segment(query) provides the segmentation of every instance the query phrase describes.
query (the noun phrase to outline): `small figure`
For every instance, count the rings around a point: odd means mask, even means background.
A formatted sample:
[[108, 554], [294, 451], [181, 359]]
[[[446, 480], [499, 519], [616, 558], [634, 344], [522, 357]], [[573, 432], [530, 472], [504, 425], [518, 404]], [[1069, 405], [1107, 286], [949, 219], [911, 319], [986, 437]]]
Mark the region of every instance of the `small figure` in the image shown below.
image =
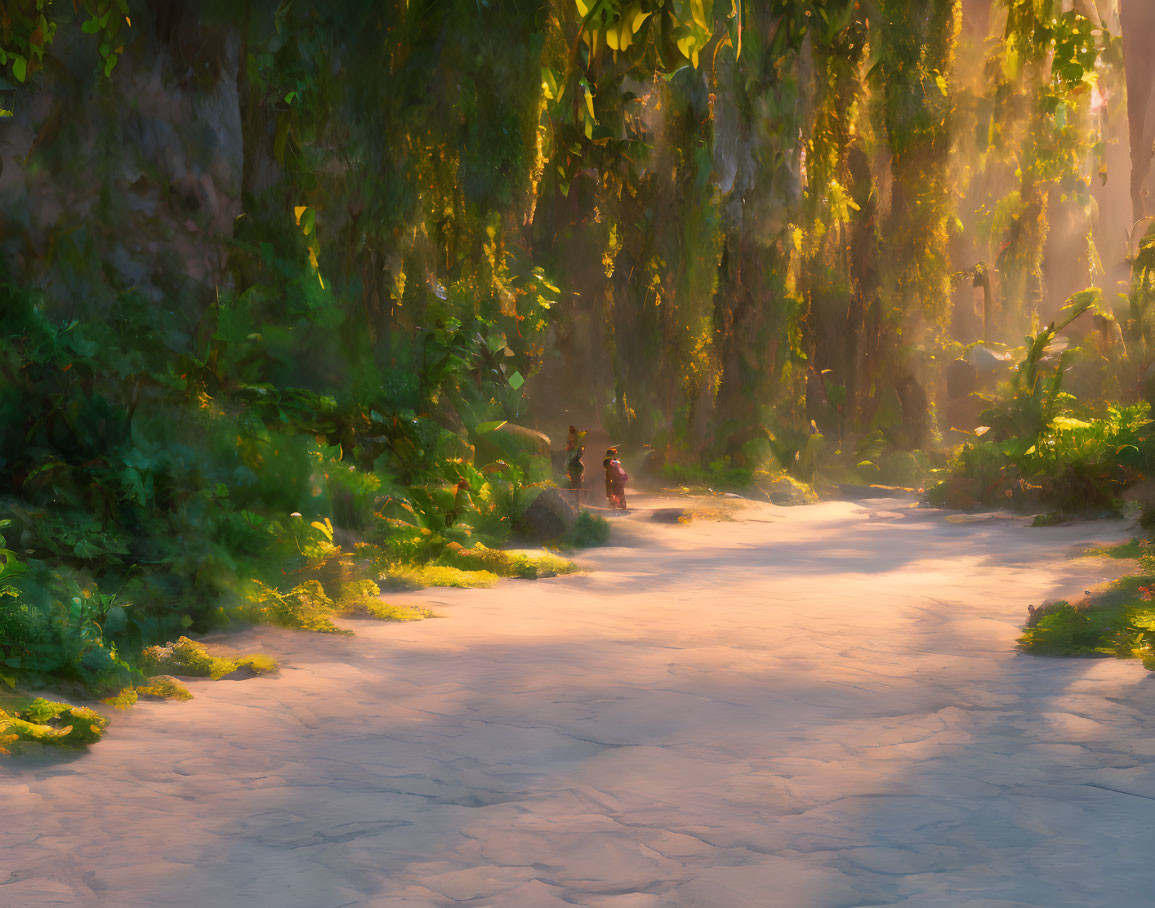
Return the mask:
[[566, 450], [565, 472], [569, 482], [569, 489], [574, 490], [579, 490], [583, 488], [584, 466], [582, 459], [584, 452], [584, 447], [583, 443], [586, 433], [577, 431], [572, 424], [569, 428]]
[[606, 496], [611, 508], [626, 509], [625, 486], [630, 478], [617, 459], [618, 451], [616, 447], [612, 447], [607, 450], [603, 465], [605, 469]]
[[453, 506], [445, 516], [445, 524], [447, 528], [452, 527], [461, 514], [472, 507], [472, 503], [470, 495], [469, 484], [467, 480], [461, 478], [456, 485], [455, 489]]

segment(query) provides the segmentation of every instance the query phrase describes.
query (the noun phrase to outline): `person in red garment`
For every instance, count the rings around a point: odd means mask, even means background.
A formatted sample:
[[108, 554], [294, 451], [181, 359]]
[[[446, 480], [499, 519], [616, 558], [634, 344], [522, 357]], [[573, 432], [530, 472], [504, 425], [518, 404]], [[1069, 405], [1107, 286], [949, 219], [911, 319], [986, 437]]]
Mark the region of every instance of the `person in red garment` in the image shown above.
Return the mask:
[[611, 508], [626, 509], [625, 486], [630, 478], [622, 467], [618, 458], [618, 451], [616, 447], [612, 447], [607, 450], [603, 465], [605, 469], [606, 496]]

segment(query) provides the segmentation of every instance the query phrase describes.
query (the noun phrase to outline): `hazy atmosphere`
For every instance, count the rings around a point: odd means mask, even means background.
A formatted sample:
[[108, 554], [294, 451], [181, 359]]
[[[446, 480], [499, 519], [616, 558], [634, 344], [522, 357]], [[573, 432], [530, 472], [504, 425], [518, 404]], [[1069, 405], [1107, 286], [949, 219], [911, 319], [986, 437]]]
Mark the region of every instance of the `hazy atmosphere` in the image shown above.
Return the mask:
[[1155, 0], [172, 0], [0, 0], [0, 906], [386, 906], [1149, 906], [1155, 880], [1155, 422]]

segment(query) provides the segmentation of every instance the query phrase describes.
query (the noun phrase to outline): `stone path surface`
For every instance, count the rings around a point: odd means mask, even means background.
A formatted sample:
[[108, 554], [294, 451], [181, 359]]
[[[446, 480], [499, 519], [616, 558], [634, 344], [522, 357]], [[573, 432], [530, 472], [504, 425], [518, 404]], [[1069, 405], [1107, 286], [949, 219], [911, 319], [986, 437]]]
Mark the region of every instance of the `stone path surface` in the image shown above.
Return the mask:
[[280, 678], [192, 683], [196, 699], [186, 704], [142, 703], [117, 719], [103, 744], [72, 758], [41, 756], [0, 763], [0, 906], [276, 906], [282, 908], [413, 905], [618, 906], [1150, 906], [1155, 900], [1155, 681], [1135, 662], [1041, 658], [1016, 653], [1015, 640], [1028, 603], [1075, 594], [1122, 571], [1116, 561], [1068, 558], [1077, 544], [1126, 538], [1119, 521], [1033, 529], [1018, 517], [958, 518], [891, 500], [786, 509], [751, 503], [684, 527], [647, 521], [645, 509], [672, 503], [643, 499], [637, 512], [615, 522], [614, 545], [582, 555], [590, 573], [477, 591], [433, 590], [401, 597], [432, 604], [442, 618], [411, 624], [348, 623], [356, 637], [329, 637], [259, 628], [227, 642], [268, 652], [282, 661]]

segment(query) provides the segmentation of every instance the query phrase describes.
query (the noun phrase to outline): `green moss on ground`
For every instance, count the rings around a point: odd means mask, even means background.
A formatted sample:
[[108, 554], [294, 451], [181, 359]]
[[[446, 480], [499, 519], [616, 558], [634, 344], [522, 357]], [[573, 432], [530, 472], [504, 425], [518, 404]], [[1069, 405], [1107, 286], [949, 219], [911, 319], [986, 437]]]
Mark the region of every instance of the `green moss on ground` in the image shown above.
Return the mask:
[[413, 621], [436, 617], [433, 611], [427, 608], [419, 606], [411, 606], [392, 604], [378, 601], [366, 605], [366, 614], [379, 620], [388, 621]]
[[185, 701], [193, 698], [192, 693], [174, 677], [167, 675], [150, 677], [145, 685], [126, 687], [113, 697], [106, 698], [102, 702], [119, 709], [127, 709], [134, 705], [140, 698]]
[[[136, 689], [139, 696], [143, 698], [186, 701], [193, 698], [191, 692], [174, 677], [166, 675], [149, 678], [147, 684]], [[269, 657], [259, 656], [254, 656], [249, 659], [269, 660]], [[272, 671], [276, 667], [274, 661]]]
[[1155, 575], [1141, 574], [1121, 578], [1102, 591], [1074, 603], [1063, 600], [1047, 603], [1030, 611], [1028, 622], [1019, 641], [1023, 650], [1046, 655], [1094, 655], [1141, 659], [1145, 667], [1155, 671]]
[[417, 589], [429, 587], [476, 588], [489, 588], [495, 586], [500, 578], [489, 570], [466, 570], [447, 565], [432, 564], [421, 566], [398, 565], [390, 566], [384, 569], [381, 576], [382, 582], [399, 589]]
[[454, 542], [448, 545], [439, 559], [443, 564], [466, 571], [475, 572], [489, 572], [500, 577], [513, 577], [527, 579], [536, 579], [577, 572], [577, 567], [571, 561], [548, 552], [521, 552], [492, 549], [478, 542], [469, 550]]
[[9, 746], [18, 740], [18, 735], [12, 733], [9, 718], [6, 713], [0, 710], [0, 754], [10, 754]]
[[166, 674], [188, 677], [207, 677], [217, 680], [241, 669], [247, 669], [255, 674], [266, 674], [276, 671], [278, 666], [275, 660], [263, 654], [252, 654], [236, 658], [212, 656], [203, 644], [182, 635], [175, 643], [145, 648], [142, 654], [142, 666], [148, 676]]
[[99, 740], [110, 720], [89, 708], [38, 698], [23, 708], [10, 712], [0, 710], [0, 752], [9, 753], [5, 746], [21, 742], [36, 743], [64, 747], [84, 747]]
[[379, 586], [370, 579], [343, 581], [339, 586], [338, 594], [335, 600], [339, 615], [361, 615], [384, 621], [412, 621], [432, 617], [434, 612], [422, 607], [389, 604], [380, 600], [381, 591]]
[[1141, 542], [1137, 537], [1127, 541], [1113, 545], [1088, 548], [1084, 554], [1088, 556], [1107, 557], [1115, 559], [1126, 560], [1138, 559], [1144, 554]]

